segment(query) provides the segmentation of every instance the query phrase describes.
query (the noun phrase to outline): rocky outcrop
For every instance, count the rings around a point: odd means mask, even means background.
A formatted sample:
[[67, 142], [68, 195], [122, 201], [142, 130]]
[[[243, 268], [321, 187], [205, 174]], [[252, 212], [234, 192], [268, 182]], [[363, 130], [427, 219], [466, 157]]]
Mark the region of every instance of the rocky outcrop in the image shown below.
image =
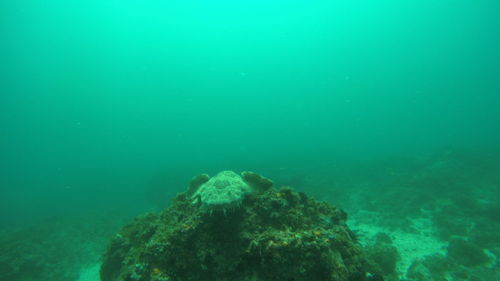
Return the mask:
[[[148, 214], [138, 218], [133, 222], [123, 228], [112, 240], [103, 258], [101, 277], [103, 281], [192, 281], [258, 281], [317, 281], [365, 281], [365, 261], [355, 237], [345, 223], [347, 216], [342, 210], [323, 202], [319, 202], [302, 193], [298, 193], [287, 187], [278, 190], [268, 186], [258, 192], [248, 191], [247, 186], [236, 173], [226, 171], [200, 185], [196, 191], [179, 194], [170, 207], [158, 214]], [[225, 192], [226, 199], [213, 201], [204, 196], [217, 191]], [[228, 202], [233, 205], [237, 201], [237, 207], [228, 212], [223, 208], [211, 208], [207, 212], [207, 206], [226, 206]], [[227, 194], [233, 189], [241, 190], [236, 196]], [[193, 205], [193, 198], [198, 198]]]

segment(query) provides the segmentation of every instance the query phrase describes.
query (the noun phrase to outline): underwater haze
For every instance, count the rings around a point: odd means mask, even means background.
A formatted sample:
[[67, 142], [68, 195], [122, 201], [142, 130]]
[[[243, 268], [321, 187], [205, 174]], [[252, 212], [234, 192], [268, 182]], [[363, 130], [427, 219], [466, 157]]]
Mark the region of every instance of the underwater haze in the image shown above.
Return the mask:
[[[352, 213], [363, 205], [359, 201], [379, 194], [380, 186], [367, 186], [367, 182], [394, 187], [391, 191], [440, 189], [466, 171], [488, 171], [490, 195], [467, 193], [470, 198], [499, 198], [500, 182], [495, 173], [500, 167], [500, 2], [492, 0], [347, 1], [323, 0], [300, 1], [154, 0], [21, 0], [0, 2], [0, 226], [7, 237], [10, 232], [43, 225], [55, 218], [65, 221], [79, 218], [85, 230], [92, 223], [109, 226], [109, 231], [92, 235], [107, 238], [132, 216], [167, 206], [174, 195], [185, 189], [192, 177], [201, 173], [214, 174], [222, 170], [255, 171], [275, 180], [276, 185], [290, 185], [338, 204]], [[407, 182], [400, 178], [422, 178], [429, 174], [425, 167], [437, 167], [432, 175], [443, 172], [447, 180], [439, 180], [439, 187], [425, 185], [429, 181]], [[477, 172], [464, 189], [477, 191], [487, 176]], [[388, 183], [388, 174], [400, 176], [398, 184]], [[349, 197], [349, 193], [366, 189], [365, 196]], [[433, 193], [446, 199], [457, 188], [450, 188], [450, 192]], [[0, 280], [28, 280], [2, 277], [5, 266], [0, 266]], [[395, 210], [365, 208], [372, 212], [399, 212]], [[114, 218], [110, 224], [102, 217], [112, 213]], [[84, 264], [82, 260], [71, 260], [71, 264]]]

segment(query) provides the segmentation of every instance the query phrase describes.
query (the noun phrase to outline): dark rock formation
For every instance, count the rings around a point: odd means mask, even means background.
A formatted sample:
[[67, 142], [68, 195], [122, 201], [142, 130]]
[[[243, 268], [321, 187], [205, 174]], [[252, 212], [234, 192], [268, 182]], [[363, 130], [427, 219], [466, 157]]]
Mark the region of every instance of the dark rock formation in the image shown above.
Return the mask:
[[342, 210], [323, 202], [319, 202], [301, 193], [294, 192], [290, 187], [277, 190], [269, 187], [263, 192], [246, 194], [239, 207], [226, 212], [221, 210], [208, 210], [194, 203], [189, 194], [183, 193], [177, 196], [170, 207], [158, 214], [148, 214], [138, 218], [133, 222], [123, 228], [112, 240], [104, 256], [101, 271], [102, 281], [164, 281], [168, 280], [177, 281], [303, 281], [358, 281], [365, 280], [365, 262], [360, 247], [354, 240], [345, 222], [347, 216]]

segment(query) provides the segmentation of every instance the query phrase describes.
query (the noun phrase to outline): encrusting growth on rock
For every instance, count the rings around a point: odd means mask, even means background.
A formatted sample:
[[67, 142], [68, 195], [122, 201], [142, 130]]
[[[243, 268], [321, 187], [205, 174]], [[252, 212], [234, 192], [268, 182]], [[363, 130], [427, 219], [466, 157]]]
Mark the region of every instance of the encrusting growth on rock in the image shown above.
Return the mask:
[[272, 181], [251, 172], [245, 172], [241, 176], [231, 171], [224, 171], [207, 180], [207, 176], [195, 177], [187, 192], [178, 194], [171, 206], [158, 214], [148, 214], [140, 217], [122, 229], [112, 240], [104, 256], [100, 273], [102, 281], [288, 281], [366, 281], [365, 260], [360, 247], [352, 237], [351, 232], [345, 223], [346, 215], [343, 211], [327, 203], [314, 200], [304, 193], [298, 193], [287, 187], [279, 189], [272, 188]]
[[208, 174], [203, 174], [193, 177], [188, 187], [188, 190], [185, 192], [189, 195], [191, 195], [195, 193], [198, 188], [209, 180], [210, 178]]
[[261, 176], [256, 173], [248, 171], [245, 171], [241, 173], [241, 175], [244, 181], [248, 183], [254, 190], [256, 192], [260, 193], [264, 192], [273, 186], [273, 182], [271, 180]]

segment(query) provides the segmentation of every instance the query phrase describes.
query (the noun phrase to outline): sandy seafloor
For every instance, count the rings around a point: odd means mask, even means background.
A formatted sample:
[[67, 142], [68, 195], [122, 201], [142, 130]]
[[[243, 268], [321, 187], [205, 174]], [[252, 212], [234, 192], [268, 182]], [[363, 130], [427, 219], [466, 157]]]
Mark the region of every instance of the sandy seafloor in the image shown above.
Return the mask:
[[432, 234], [432, 226], [431, 222], [425, 219], [417, 219], [412, 221], [413, 223], [421, 232], [417, 234], [413, 233], [404, 232], [400, 230], [392, 231], [386, 228], [374, 225], [363, 223], [358, 223], [355, 218], [351, 218], [351, 220], [348, 224], [350, 228], [359, 233], [361, 237], [360, 242], [363, 246], [371, 243], [376, 234], [381, 232], [386, 233], [392, 238], [393, 244], [398, 250], [400, 258], [396, 266], [397, 273], [402, 278], [404, 278], [408, 269], [416, 259], [438, 253], [444, 255], [446, 252], [447, 243], [437, 240]]
[[82, 269], [80, 273], [80, 275], [78, 281], [98, 281], [100, 280], [99, 273], [100, 263], [96, 263], [92, 265]]

